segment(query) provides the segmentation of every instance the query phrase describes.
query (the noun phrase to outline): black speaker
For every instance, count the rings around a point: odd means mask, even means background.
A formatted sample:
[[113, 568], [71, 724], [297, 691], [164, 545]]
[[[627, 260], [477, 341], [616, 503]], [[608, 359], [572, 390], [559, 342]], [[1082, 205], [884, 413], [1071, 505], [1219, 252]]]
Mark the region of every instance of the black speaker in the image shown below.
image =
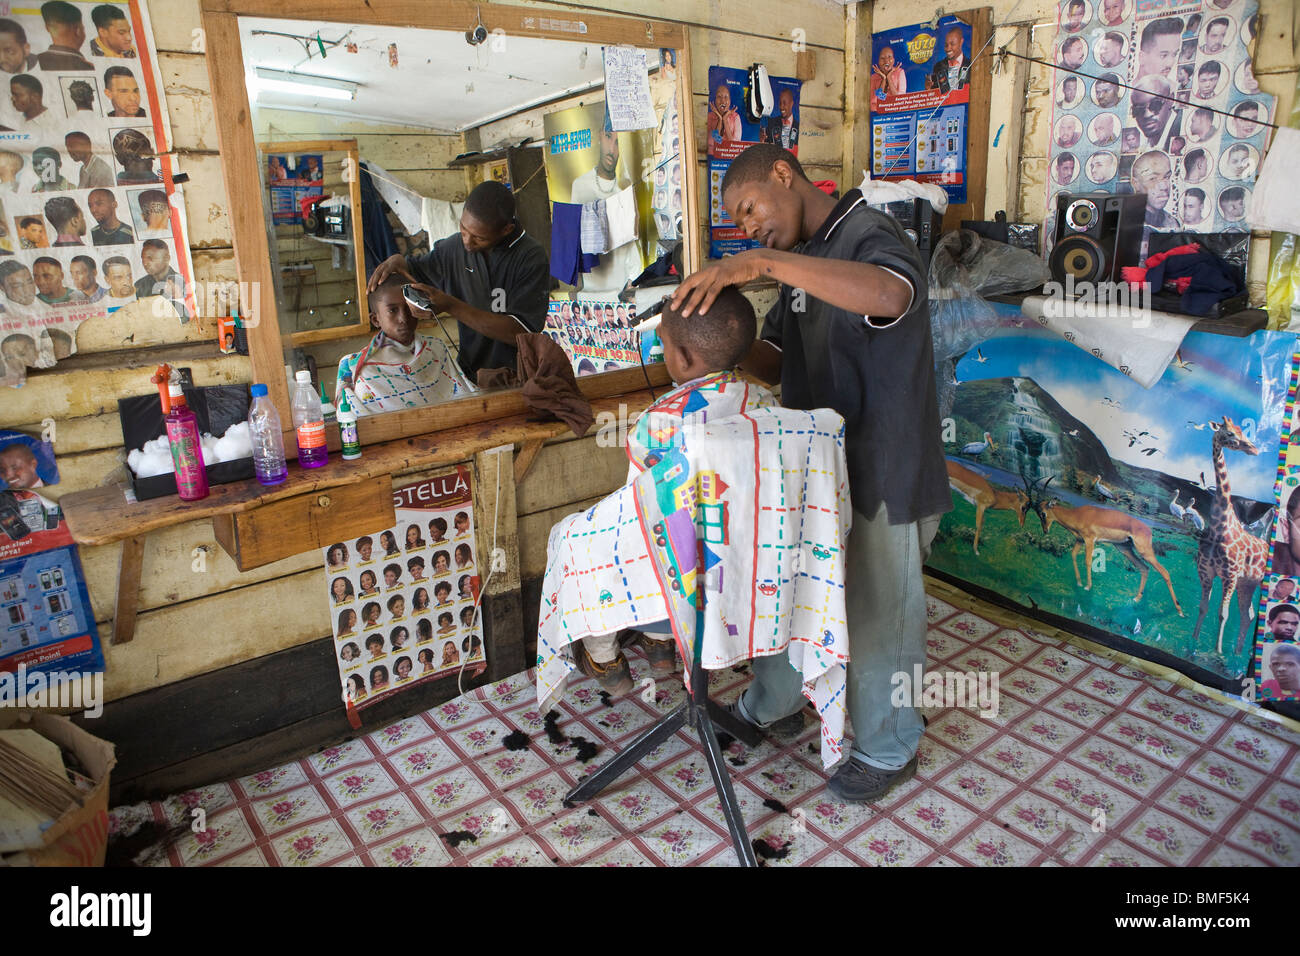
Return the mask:
[[1064, 284], [1068, 275], [1076, 282], [1116, 282], [1121, 280], [1120, 267], [1138, 265], [1145, 216], [1146, 195], [1098, 193], [1078, 194], [1063, 193], [1058, 197], [1054, 234], [1055, 242], [1048, 262], [1053, 280]]
[[923, 262], [928, 267], [934, 247], [940, 237], [942, 216], [934, 210], [928, 200], [916, 198], [871, 205], [875, 208], [881, 210], [897, 220], [907, 235], [918, 247]]

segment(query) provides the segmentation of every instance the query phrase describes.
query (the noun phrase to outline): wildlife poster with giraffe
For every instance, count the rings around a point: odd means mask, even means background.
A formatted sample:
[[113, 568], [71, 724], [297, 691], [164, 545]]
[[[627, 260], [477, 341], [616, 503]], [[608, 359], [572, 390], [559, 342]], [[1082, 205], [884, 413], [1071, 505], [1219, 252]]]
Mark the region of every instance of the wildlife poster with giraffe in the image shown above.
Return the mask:
[[1079, 621], [1088, 635], [1142, 657], [1153, 658], [1237, 693], [1250, 670], [1260, 583], [1266, 573], [1277, 499], [1275, 490], [1295, 335], [1262, 331], [1246, 338], [1191, 332], [1162, 378], [1149, 390], [1059, 337], [1031, 326], [1009, 307], [1000, 307], [1004, 328], [957, 361], [954, 404], [941, 426], [955, 510], [944, 517], [928, 563], [933, 571], [1003, 597], [1032, 615], [1066, 625]]

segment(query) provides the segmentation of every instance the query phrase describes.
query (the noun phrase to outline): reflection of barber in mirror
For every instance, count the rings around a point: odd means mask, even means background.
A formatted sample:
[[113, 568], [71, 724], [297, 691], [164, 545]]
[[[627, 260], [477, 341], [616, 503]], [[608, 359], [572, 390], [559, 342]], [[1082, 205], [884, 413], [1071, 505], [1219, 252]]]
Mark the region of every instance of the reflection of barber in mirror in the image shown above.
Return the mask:
[[140, 93], [138, 84], [133, 73], [125, 67], [113, 66], [106, 70], [104, 76], [105, 94], [115, 108], [106, 114], [113, 118], [131, 118], [144, 117], [148, 114], [140, 106]]
[[436, 311], [450, 315], [459, 322], [459, 365], [470, 382], [476, 382], [479, 369], [515, 368], [518, 361], [514, 341], [519, 332], [541, 332], [548, 308], [549, 260], [544, 248], [516, 221], [514, 196], [503, 184], [488, 180], [471, 190], [461, 215], [459, 234], [437, 240], [429, 253], [419, 257], [392, 256], [377, 267], [371, 276], [366, 291], [374, 293], [394, 274], [404, 275], [430, 299]]
[[[117, 185], [133, 185], [161, 182], [161, 178], [154, 167], [154, 150], [147, 137], [137, 129], [124, 129], [115, 134], [112, 141], [113, 153], [122, 170], [117, 176]], [[143, 193], [141, 197], [142, 212], [146, 212], [143, 207]], [[163, 193], [162, 202], [166, 206], [166, 197]]]
[[102, 4], [93, 8], [91, 15], [92, 21], [96, 29], [97, 37], [91, 40], [90, 49], [92, 55], [108, 57], [136, 58], [131, 30], [124, 11], [119, 7], [109, 4]]
[[474, 390], [457, 366], [445, 342], [417, 332], [417, 319], [403, 295], [404, 277], [393, 273], [368, 295], [370, 325], [378, 331], [363, 349], [340, 359], [335, 395], [336, 404], [344, 388], [350, 390], [358, 415], [423, 406], [466, 394]]

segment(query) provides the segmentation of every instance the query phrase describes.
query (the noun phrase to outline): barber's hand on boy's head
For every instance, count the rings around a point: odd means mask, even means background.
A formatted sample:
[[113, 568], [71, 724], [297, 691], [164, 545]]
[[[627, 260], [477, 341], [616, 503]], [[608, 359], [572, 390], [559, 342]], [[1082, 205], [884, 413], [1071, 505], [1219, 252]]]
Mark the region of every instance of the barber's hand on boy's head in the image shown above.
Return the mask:
[[684, 317], [688, 317], [696, 312], [706, 313], [722, 289], [731, 285], [739, 285], [763, 275], [763, 259], [767, 249], [751, 249], [712, 263], [686, 277], [672, 297], [670, 305]]
[[367, 284], [367, 292], [374, 292], [390, 275], [399, 274], [411, 281], [415, 281], [407, 268], [405, 257], [400, 254], [394, 254], [376, 267]]

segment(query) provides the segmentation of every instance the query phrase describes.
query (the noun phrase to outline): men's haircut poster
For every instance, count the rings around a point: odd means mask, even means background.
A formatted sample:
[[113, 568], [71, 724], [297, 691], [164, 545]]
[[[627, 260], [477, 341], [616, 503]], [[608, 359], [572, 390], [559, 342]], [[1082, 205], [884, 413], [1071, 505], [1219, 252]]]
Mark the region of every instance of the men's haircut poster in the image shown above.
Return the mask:
[[[1298, 339], [1287, 385], [1287, 415], [1279, 457], [1276, 490], [1276, 515], [1273, 525], [1267, 577], [1261, 590], [1255, 651], [1254, 671], [1261, 699], [1300, 701], [1300, 629], [1300, 539], [1300, 407], [1297, 403], [1297, 386], [1300, 382], [1300, 343]], [[1282, 643], [1290, 644], [1290, 649], [1280, 650]]]
[[102, 672], [105, 664], [76, 546], [57, 505], [33, 491], [0, 491], [0, 672], [16, 672], [20, 665], [27, 671]]
[[706, 139], [709, 162], [710, 212], [710, 258], [717, 258], [760, 246], [759, 242], [748, 239], [729, 217], [723, 204], [721, 184], [732, 160], [751, 145], [762, 142], [780, 145], [798, 156], [800, 81], [791, 77], [769, 77], [774, 101], [773, 113], [754, 123], [748, 118], [745, 98], [749, 81], [749, 70], [714, 66], [708, 70], [709, 90], [706, 124]]
[[475, 544], [471, 482], [468, 468], [460, 465], [454, 470], [393, 491], [397, 523], [392, 527], [334, 543], [322, 549], [326, 573], [326, 589], [335, 640], [335, 651], [345, 697], [359, 710], [414, 685], [455, 672], [465, 662], [485, 662], [481, 623], [475, 619], [475, 603], [480, 587], [480, 566]]
[[[1267, 142], [1275, 98], [1260, 91], [1250, 59], [1258, 27], [1257, 0], [1058, 0], [1058, 31], [1052, 49], [1053, 120], [1049, 135], [1048, 210], [1055, 210], [1059, 193], [1143, 193], [1147, 195], [1143, 255], [1151, 232], [1247, 232], [1246, 210]], [[1046, 250], [1048, 255], [1053, 232], [1048, 221]]]
[[290, 155], [276, 154], [267, 156], [267, 184], [270, 194], [273, 223], [277, 225], [293, 225], [301, 222], [301, 200], [308, 197], [323, 195], [323, 154]]
[[0, 67], [7, 81], [0, 94], [0, 322], [0, 384], [17, 387], [25, 381], [27, 367], [47, 368], [76, 351], [76, 330], [83, 321], [108, 314], [139, 299], [155, 297], [156, 314], [186, 321], [195, 313], [183, 199], [175, 179], [169, 127], [147, 10], [141, 0], [120, 2], [56, 4], [47, 23], [39, 4], [4, 8], [0, 26]]
[[870, 106], [872, 179], [886, 180], [912, 179], [942, 186], [954, 205], [967, 202], [967, 137], [972, 56], [972, 28], [955, 17], [943, 17], [935, 30], [926, 25], [908, 26], [873, 34]]
[[635, 315], [634, 306], [616, 300], [595, 298], [580, 295], [576, 301], [556, 298], [550, 301], [544, 332], [560, 345], [571, 360], [575, 374], [579, 376], [641, 365], [640, 334], [629, 328], [629, 322]]

